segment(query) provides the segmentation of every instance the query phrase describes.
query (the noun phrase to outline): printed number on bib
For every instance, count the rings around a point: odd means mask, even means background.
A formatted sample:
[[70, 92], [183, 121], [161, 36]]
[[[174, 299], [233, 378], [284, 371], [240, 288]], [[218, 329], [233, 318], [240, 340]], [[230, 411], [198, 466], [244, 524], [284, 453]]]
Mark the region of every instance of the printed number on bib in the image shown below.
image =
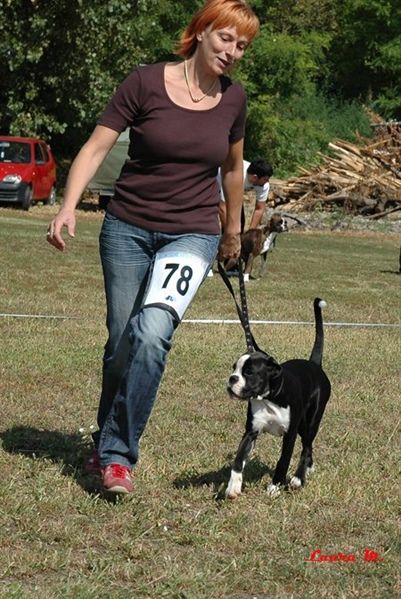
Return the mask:
[[198, 256], [185, 254], [176, 254], [164, 254], [156, 258], [149, 287], [147, 293], [144, 305], [157, 304], [164, 304], [170, 306], [177, 314], [180, 320], [184, 314], [200, 285], [208, 267], [208, 263]]

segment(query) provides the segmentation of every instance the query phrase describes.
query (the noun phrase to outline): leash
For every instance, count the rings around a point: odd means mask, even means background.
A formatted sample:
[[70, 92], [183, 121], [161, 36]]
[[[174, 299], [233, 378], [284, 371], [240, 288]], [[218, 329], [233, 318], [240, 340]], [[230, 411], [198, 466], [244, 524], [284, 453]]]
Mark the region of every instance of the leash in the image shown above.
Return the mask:
[[218, 271], [234, 300], [238, 315], [241, 323], [244, 330], [247, 348], [248, 352], [251, 353], [255, 351], [261, 351], [254, 338], [250, 329], [249, 317], [247, 303], [245, 285], [243, 273], [242, 261], [240, 258], [238, 262], [239, 280], [239, 289], [240, 293], [241, 307], [238, 305], [232, 285], [222, 265], [218, 261]]

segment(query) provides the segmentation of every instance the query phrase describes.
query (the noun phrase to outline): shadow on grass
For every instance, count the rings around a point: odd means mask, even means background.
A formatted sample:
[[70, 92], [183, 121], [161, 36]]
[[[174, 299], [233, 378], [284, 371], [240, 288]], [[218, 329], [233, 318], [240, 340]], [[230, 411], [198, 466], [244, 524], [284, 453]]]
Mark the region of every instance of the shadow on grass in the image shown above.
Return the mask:
[[[193, 471], [186, 473], [182, 476], [174, 480], [174, 486], [179, 489], [183, 489], [191, 487], [199, 487], [204, 486], [211, 487], [216, 500], [219, 501], [225, 499], [225, 490], [230, 478], [231, 466], [227, 465], [219, 470], [212, 471], [199, 474]], [[246, 464], [244, 471], [244, 481], [243, 488], [246, 488], [247, 483], [254, 483], [259, 481], [266, 476], [273, 476], [274, 470], [263, 463], [256, 457]]]
[[71, 477], [89, 494], [103, 497], [107, 501], [115, 502], [115, 496], [103, 492], [100, 483], [100, 478], [94, 475], [89, 475], [85, 470], [85, 465], [91, 455], [92, 447], [78, 434], [74, 434], [58, 431], [40, 430], [35, 428], [20, 426], [0, 432], [0, 437], [2, 441], [2, 448], [12, 454], [19, 454], [34, 460], [49, 460], [54, 463], [61, 465], [61, 471], [63, 475]]
[[381, 270], [380, 273], [385, 274], [390, 274], [401, 275], [401, 271], [399, 270]]

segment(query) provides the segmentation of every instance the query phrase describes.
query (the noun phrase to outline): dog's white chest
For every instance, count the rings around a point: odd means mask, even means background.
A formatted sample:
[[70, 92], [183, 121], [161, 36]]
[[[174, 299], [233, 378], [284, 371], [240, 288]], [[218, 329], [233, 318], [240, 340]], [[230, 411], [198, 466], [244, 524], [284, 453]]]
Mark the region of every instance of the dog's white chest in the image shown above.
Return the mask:
[[283, 408], [267, 400], [251, 400], [253, 419], [253, 430], [260, 433], [267, 432], [275, 436], [283, 436], [288, 430], [290, 422], [290, 407]]
[[267, 237], [265, 241], [262, 249], [260, 253], [262, 254], [270, 252], [273, 248], [275, 240], [277, 236], [277, 232], [271, 232]]

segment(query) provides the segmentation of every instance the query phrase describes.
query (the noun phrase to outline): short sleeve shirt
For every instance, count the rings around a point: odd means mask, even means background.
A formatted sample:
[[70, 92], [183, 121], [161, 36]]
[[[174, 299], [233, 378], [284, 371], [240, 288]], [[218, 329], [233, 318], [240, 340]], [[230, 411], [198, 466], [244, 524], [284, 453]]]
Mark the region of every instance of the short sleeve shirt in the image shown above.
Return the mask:
[[108, 206], [110, 213], [123, 220], [150, 230], [171, 233], [185, 233], [220, 234], [218, 215], [219, 190], [216, 178], [218, 169], [228, 155], [229, 145], [245, 137], [246, 97], [243, 87], [226, 77], [220, 77], [222, 96], [218, 106], [207, 110], [193, 110], [178, 106], [168, 96], [164, 80], [165, 62], [137, 67], [123, 82], [98, 120], [98, 124], [108, 127], [118, 132], [130, 128], [129, 158], [124, 164], [115, 185], [115, 193]]
[[[244, 160], [243, 163], [244, 172], [243, 173], [244, 187], [244, 191], [249, 191], [254, 190], [256, 195], [256, 202], [265, 202], [267, 201], [270, 189], [270, 183], [266, 182], [263, 186], [250, 184], [247, 171], [250, 164], [250, 162]], [[220, 199], [225, 202], [222, 186], [221, 175], [221, 171], [219, 167], [217, 179], [221, 195]]]

